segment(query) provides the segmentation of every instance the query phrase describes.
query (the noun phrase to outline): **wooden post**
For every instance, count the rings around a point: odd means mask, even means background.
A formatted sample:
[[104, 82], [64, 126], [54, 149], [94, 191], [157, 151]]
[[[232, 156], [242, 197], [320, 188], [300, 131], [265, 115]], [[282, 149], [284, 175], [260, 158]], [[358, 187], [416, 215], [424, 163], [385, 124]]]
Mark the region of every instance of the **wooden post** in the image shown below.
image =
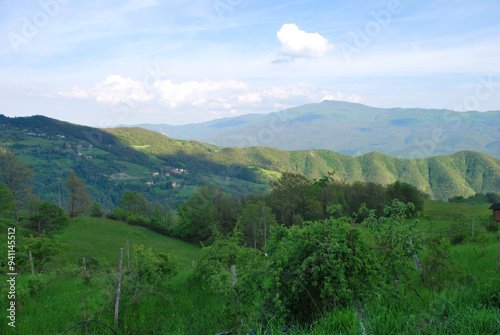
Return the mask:
[[118, 278], [117, 293], [115, 305], [114, 325], [116, 329], [118, 324], [119, 312], [119, 303], [121, 287], [121, 274], [122, 270], [123, 252], [123, 248], [120, 248], [120, 254], [119, 265]]
[[84, 275], [87, 275], [86, 262], [86, 260], [84, 256], [83, 258], [83, 263], [84, 271]]
[[499, 238], [499, 250], [498, 257], [497, 266], [497, 270], [500, 270], [500, 235]]
[[473, 216], [472, 223], [472, 237], [474, 240], [474, 230], [475, 216]]
[[[79, 291], [81, 292], [81, 297], [82, 305], [83, 315], [84, 321], [86, 321], [87, 321], [85, 313], [84, 302], [83, 291]], [[85, 332], [86, 335], [88, 334], [87, 323], [88, 322], [85, 322]]]
[[192, 265], [193, 269], [195, 266], [195, 262], [196, 261], [192, 260]]
[[423, 230], [422, 233], [423, 245], [424, 249], [426, 247], [425, 242], [425, 238]]
[[231, 265], [232, 281], [232, 286], [234, 286], [238, 283], [237, 282], [236, 265], [232, 264], [234, 265]]
[[31, 271], [33, 276], [35, 275], [34, 268], [34, 266], [32, 256], [32, 252], [33, 251], [29, 250], [29, 260], [31, 264]]
[[127, 238], [127, 258], [128, 262], [127, 271], [130, 271], [130, 261], [129, 246], [129, 241]]

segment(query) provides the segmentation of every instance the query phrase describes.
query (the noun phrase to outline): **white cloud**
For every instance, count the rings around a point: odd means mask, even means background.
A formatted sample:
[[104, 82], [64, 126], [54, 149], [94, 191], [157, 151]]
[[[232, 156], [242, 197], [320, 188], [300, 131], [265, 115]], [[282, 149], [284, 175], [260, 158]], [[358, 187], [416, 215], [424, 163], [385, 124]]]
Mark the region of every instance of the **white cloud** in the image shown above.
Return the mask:
[[67, 97], [71, 97], [75, 98], [84, 99], [89, 97], [89, 93], [87, 90], [81, 89], [75, 86], [70, 92], [64, 92], [58, 91], [57, 94], [61, 96]]
[[328, 40], [318, 33], [308, 33], [299, 29], [296, 24], [284, 24], [278, 32], [277, 36], [281, 43], [281, 48], [280, 50], [283, 55], [292, 59], [297, 58], [321, 58], [325, 56], [329, 50], [333, 48], [333, 44], [329, 44]]
[[248, 84], [244, 82], [232, 80], [212, 81], [207, 79], [203, 81], [192, 81], [175, 84], [169, 79], [165, 80], [157, 81], [153, 84], [154, 89], [158, 92], [160, 101], [171, 108], [175, 108], [181, 105], [190, 105], [198, 107], [202, 107], [206, 105], [215, 106], [220, 106], [224, 108], [231, 108], [231, 104], [227, 102], [227, 99], [234, 98], [241, 92], [248, 91]]
[[355, 103], [359, 103], [363, 101], [363, 97], [361, 95], [353, 94], [346, 94], [339, 91], [338, 90], [336, 94], [326, 94], [322, 100], [320, 101], [329, 100], [334, 100], [351, 102]]
[[147, 91], [141, 81], [136, 81], [129, 78], [125, 78], [118, 75], [110, 75], [101, 83], [96, 85], [95, 93], [97, 101], [115, 104], [131, 101], [134, 102], [147, 102], [155, 97], [153, 93]]

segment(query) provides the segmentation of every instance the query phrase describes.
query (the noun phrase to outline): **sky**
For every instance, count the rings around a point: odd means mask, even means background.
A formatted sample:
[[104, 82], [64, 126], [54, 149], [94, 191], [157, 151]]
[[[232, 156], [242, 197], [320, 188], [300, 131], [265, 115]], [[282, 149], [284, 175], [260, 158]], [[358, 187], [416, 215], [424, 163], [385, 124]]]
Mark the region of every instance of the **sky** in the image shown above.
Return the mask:
[[79, 124], [100, 127], [146, 123], [187, 124], [251, 113], [268, 113], [295, 106], [329, 100], [356, 102], [376, 107], [433, 108], [457, 110], [500, 111], [500, 0], [401, 0], [341, 1], [297, 0], [293, 1], [255, 0], [62, 0], [14, 1], [0, 0], [0, 113], [9, 116], [42, 115]]

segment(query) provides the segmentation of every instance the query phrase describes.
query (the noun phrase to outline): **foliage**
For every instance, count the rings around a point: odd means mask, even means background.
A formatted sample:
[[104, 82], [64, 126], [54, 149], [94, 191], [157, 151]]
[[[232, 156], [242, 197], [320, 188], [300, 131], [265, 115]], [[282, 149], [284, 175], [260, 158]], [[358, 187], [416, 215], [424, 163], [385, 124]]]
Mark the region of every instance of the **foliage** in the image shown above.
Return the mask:
[[28, 228], [34, 230], [37, 234], [39, 236], [43, 234], [51, 235], [65, 226], [69, 224], [69, 220], [64, 211], [57, 205], [53, 204], [49, 202], [42, 202], [38, 208], [38, 212], [30, 217], [29, 220]]
[[448, 237], [452, 244], [461, 244], [466, 238], [468, 234], [467, 219], [466, 215], [462, 210], [453, 214], [452, 215], [453, 222], [450, 226], [447, 233]]
[[84, 182], [79, 178], [77, 176], [73, 169], [70, 174], [64, 181], [64, 184], [68, 193], [68, 198], [67, 203], [70, 219], [84, 213], [88, 210], [91, 204], [91, 199], [88, 192]]
[[191, 199], [180, 205], [178, 209], [179, 223], [172, 232], [177, 236], [189, 241], [196, 242], [200, 241], [204, 243], [210, 244], [219, 233], [224, 236], [233, 231], [236, 224], [239, 213], [239, 205], [236, 197], [225, 194], [220, 188], [203, 186]]
[[448, 202], [453, 203], [461, 203], [465, 201], [465, 197], [461, 195], [459, 196], [455, 196], [448, 199]]
[[126, 190], [119, 201], [119, 208], [125, 212], [127, 216], [133, 214], [145, 216], [150, 215], [151, 205], [143, 195], [137, 191], [132, 191]]
[[19, 260], [21, 269], [27, 272], [30, 267], [28, 256], [29, 251], [31, 251], [34, 265], [38, 272], [42, 272], [46, 264], [50, 261], [52, 257], [60, 254], [67, 246], [57, 238], [51, 238], [41, 235], [43, 236], [31, 236], [23, 238], [19, 248]]
[[500, 228], [500, 222], [494, 221], [493, 218], [493, 214], [490, 215], [483, 218], [482, 217], [481, 223], [484, 228], [487, 232], [498, 232]]
[[103, 217], [104, 213], [101, 208], [100, 204], [98, 202], [94, 201], [90, 208], [90, 216], [95, 217]]
[[275, 216], [272, 212], [271, 208], [265, 206], [265, 201], [248, 202], [244, 207], [241, 214], [238, 219], [235, 230], [241, 237], [244, 241], [245, 246], [250, 247], [257, 248], [262, 250], [264, 247], [271, 227], [277, 225], [277, 222]]
[[452, 274], [457, 274], [457, 265], [454, 259], [449, 241], [441, 235], [436, 235], [426, 240], [426, 246], [422, 260], [423, 265], [424, 263], [423, 271], [425, 279], [425, 283], [431, 287], [434, 293], [434, 290], [443, 288], [446, 281], [452, 278]]
[[318, 317], [328, 310], [348, 305], [354, 302], [365, 298], [376, 285], [378, 274], [378, 267], [359, 231], [348, 224], [348, 219], [344, 217], [337, 219], [330, 218], [324, 221], [304, 222], [301, 226], [279, 227], [273, 232], [268, 251], [272, 262], [270, 267], [274, 274], [274, 278], [269, 297], [272, 301], [272, 309], [276, 312], [298, 320], [302, 322], [310, 322]]
[[0, 152], [0, 176], [3, 181], [10, 191], [15, 202], [14, 211], [16, 220], [19, 220], [18, 211], [31, 192], [32, 187], [31, 185], [34, 172], [30, 167], [11, 152]]
[[0, 182], [0, 216], [9, 217], [13, 216], [15, 205], [14, 199], [7, 186], [2, 182]]
[[319, 217], [321, 212], [319, 201], [312, 195], [313, 190], [311, 181], [301, 174], [289, 172], [284, 172], [279, 180], [271, 184], [272, 191], [269, 197], [269, 202], [275, 213], [280, 223], [288, 227], [295, 224], [300, 224], [302, 220], [313, 220]]
[[161, 252], [155, 253], [151, 247], [147, 249], [142, 246], [135, 246], [134, 249], [135, 250], [138, 264], [137, 272], [139, 281], [145, 285], [149, 285], [153, 288], [159, 285], [167, 279], [169, 279], [176, 275], [179, 271], [179, 263], [177, 259], [169, 253]]
[[418, 212], [423, 211], [424, 207], [424, 200], [421, 192], [414, 186], [408, 183], [397, 181], [392, 184], [388, 185], [387, 188], [388, 198], [392, 200], [397, 199], [405, 204], [412, 203], [415, 207], [407, 214], [414, 215]]
[[147, 226], [149, 222], [149, 219], [142, 215], [138, 214], [131, 214], [127, 217], [126, 222], [132, 225]]
[[411, 203], [405, 204], [397, 200], [393, 200], [392, 204], [384, 209], [384, 216], [377, 217], [374, 210], [370, 210], [368, 216], [362, 223], [370, 232], [372, 237], [378, 260], [378, 264], [385, 270], [387, 281], [397, 283], [399, 279], [407, 280], [408, 275], [407, 268], [408, 261], [421, 247], [420, 242], [415, 232], [415, 227], [418, 222], [416, 219], [414, 223], [407, 223], [406, 219], [414, 210], [414, 205]]

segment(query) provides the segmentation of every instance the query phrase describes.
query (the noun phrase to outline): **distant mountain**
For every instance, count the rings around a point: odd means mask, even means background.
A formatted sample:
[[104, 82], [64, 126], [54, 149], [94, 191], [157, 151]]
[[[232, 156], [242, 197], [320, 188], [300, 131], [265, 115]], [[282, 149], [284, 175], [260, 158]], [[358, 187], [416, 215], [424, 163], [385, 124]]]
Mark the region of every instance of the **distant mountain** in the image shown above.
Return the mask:
[[449, 110], [426, 109], [376, 108], [354, 103], [335, 101], [324, 101], [320, 103], [306, 105], [268, 114], [251, 114], [230, 118], [219, 119], [203, 123], [174, 126], [163, 124], [141, 124], [136, 126], [162, 133], [174, 138], [199, 141], [216, 145], [244, 147], [257, 146], [268, 146], [283, 150], [326, 149], [349, 155], [360, 155], [374, 151], [397, 157], [408, 158], [420, 158], [453, 153], [464, 150], [480, 151], [500, 159], [500, 111], [480, 112], [456, 112]]
[[373, 152], [355, 157], [323, 149], [314, 150], [283, 151], [273, 148], [260, 146], [247, 148], [221, 147], [196, 141], [176, 140], [155, 132], [139, 128], [98, 129], [76, 125], [40, 116], [21, 118], [10, 118], [0, 115], [0, 146], [11, 149], [36, 170], [34, 181], [36, 193], [45, 199], [57, 201], [58, 191], [58, 178], [65, 178], [72, 168], [89, 186], [91, 195], [107, 208], [114, 207], [124, 190], [131, 189], [139, 191], [152, 201], [169, 202], [172, 206], [175, 202], [186, 200], [203, 184], [217, 184], [227, 192], [239, 195], [268, 191], [270, 182], [277, 179], [285, 171], [299, 172], [310, 178], [318, 178], [333, 170], [337, 171], [334, 178], [347, 182], [372, 182], [388, 184], [398, 180], [410, 183], [434, 198], [443, 200], [458, 195], [468, 197], [477, 193], [500, 192], [500, 160], [483, 153], [467, 151], [421, 159], [410, 159], [396, 158], [377, 152]]

